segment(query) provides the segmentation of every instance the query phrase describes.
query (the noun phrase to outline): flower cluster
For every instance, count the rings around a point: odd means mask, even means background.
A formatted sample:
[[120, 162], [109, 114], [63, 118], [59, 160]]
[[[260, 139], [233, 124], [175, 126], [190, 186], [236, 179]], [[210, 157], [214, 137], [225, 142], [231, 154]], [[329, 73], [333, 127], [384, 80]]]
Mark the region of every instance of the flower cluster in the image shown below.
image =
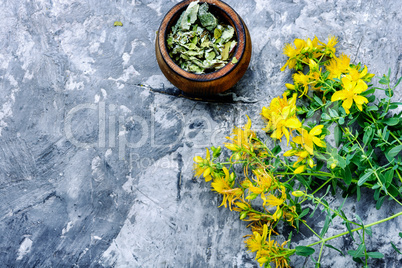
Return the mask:
[[[194, 170], [196, 176], [203, 176], [207, 182], [212, 180], [211, 186], [213, 190], [222, 196], [222, 205], [239, 212], [241, 220], [249, 222], [249, 226], [254, 234], [247, 241], [246, 243], [251, 251], [257, 251], [257, 258], [260, 263], [264, 263], [273, 261], [287, 268], [288, 259], [286, 254], [283, 254], [284, 249], [273, 241], [264, 242], [260, 238], [266, 237], [269, 228], [269, 233], [276, 231], [274, 229], [279, 220], [285, 221], [294, 227], [294, 222], [298, 217], [295, 206], [284, 183], [280, 181], [280, 177], [275, 175], [272, 171], [269, 163], [263, 160], [274, 157], [272, 153], [251, 129], [251, 121], [249, 117], [247, 122], [243, 128], [235, 127], [224, 146], [232, 152], [229, 162], [217, 162], [221, 152], [221, 147], [216, 148], [212, 148], [212, 157], [208, 148], [204, 159], [200, 156], [194, 157]], [[235, 164], [243, 165], [244, 169], [242, 176], [235, 176]], [[252, 203], [257, 199], [261, 200], [262, 205], [258, 208], [253, 208]], [[256, 249], [257, 243], [260, 243], [261, 247]]]
[[293, 172], [296, 174], [299, 174], [305, 171], [308, 165], [311, 169], [315, 166], [313, 158], [314, 154], [314, 145], [319, 146], [317, 147], [325, 148], [326, 144], [324, 140], [325, 135], [321, 135], [322, 131], [323, 125], [318, 125], [313, 128], [309, 131], [303, 128], [298, 129], [300, 135], [293, 138], [292, 149], [284, 153], [285, 157], [297, 156], [298, 157], [297, 161], [292, 166], [297, 169]]
[[336, 51], [335, 46], [338, 42], [336, 37], [330, 37], [328, 43], [324, 43], [320, 41], [317, 37], [315, 37], [312, 41], [309, 37], [307, 40], [297, 39], [294, 40], [294, 46], [290, 44], [286, 44], [284, 50], [284, 54], [289, 57], [286, 63], [280, 70], [283, 71], [288, 67], [288, 69], [303, 70], [303, 64], [309, 64], [309, 59], [316, 59], [320, 58], [324, 56], [334, 56]]
[[[362, 112], [362, 105], [369, 103], [367, 98], [361, 95], [368, 87], [366, 83], [370, 81], [374, 75], [369, 73], [366, 66], [362, 67], [360, 64], [356, 65], [351, 64], [350, 58], [345, 53], [338, 57], [335, 54], [336, 50], [334, 46], [338, 43], [336, 37], [330, 37], [328, 43], [320, 42], [316, 36], [312, 41], [308, 37], [307, 41], [299, 39], [294, 40], [295, 47], [288, 43], [284, 49], [284, 54], [289, 57], [287, 63], [281, 68], [282, 72], [287, 66], [291, 69], [295, 68], [298, 72], [293, 75], [294, 84], [286, 84], [287, 88], [297, 93], [299, 97], [308, 96], [309, 91], [324, 92], [324, 100], [331, 96], [331, 102], [342, 101], [342, 106], [348, 115], [353, 104]], [[303, 73], [304, 66], [308, 66], [308, 72]]]
[[[271, 149], [261, 140], [253, 129], [249, 116], [244, 127], [235, 127], [224, 144], [230, 155], [225, 162], [221, 161], [221, 147], [206, 149], [206, 157], [194, 156], [194, 167], [195, 177], [203, 176], [206, 182], [211, 181], [211, 190], [219, 194], [222, 200], [221, 205], [239, 213], [239, 218], [247, 222], [252, 234], [248, 235], [245, 243], [248, 249], [256, 254], [256, 260], [262, 266], [269, 267], [272, 262], [277, 267], [289, 267], [290, 255], [311, 256], [315, 251], [313, 245], [322, 244], [317, 261], [311, 257], [317, 267], [321, 258], [323, 246], [333, 247], [324, 243], [340, 235], [324, 238], [334, 217], [340, 217], [347, 228], [343, 235], [364, 230], [365, 226], [347, 219], [341, 208], [331, 209], [327, 201], [323, 199], [332, 186], [333, 192], [341, 188], [346, 196], [354, 192], [360, 193], [360, 187], [365, 186], [375, 191], [376, 208], [379, 209], [387, 196], [402, 206], [397, 197], [402, 197], [402, 161], [399, 156], [402, 152], [402, 113], [389, 115], [390, 109], [397, 109], [402, 103], [392, 102], [393, 90], [390, 86], [390, 72], [380, 80], [380, 84], [389, 85], [384, 94], [388, 97], [375, 102], [374, 89], [367, 84], [374, 75], [369, 73], [367, 67], [360, 64], [354, 65], [346, 54], [336, 55], [337, 38], [331, 36], [326, 44], [315, 37], [311, 40], [294, 39], [294, 45], [286, 44], [284, 52], [289, 58], [281, 70], [294, 69], [293, 82], [285, 85], [287, 89], [283, 95], [272, 99], [269, 105], [262, 108], [261, 115], [267, 124], [263, 129], [275, 141], [286, 137], [287, 149], [280, 155], [282, 149], [280, 144]], [[299, 230], [299, 224], [304, 224], [320, 240], [307, 246], [298, 246], [294, 249], [284, 248], [288, 241], [281, 244], [270, 238], [272, 234], [279, 235], [278, 224], [281, 221]], [[323, 228], [317, 234], [303, 218], [309, 213], [309, 208], [302, 209], [301, 204], [305, 201], [310, 201], [317, 205], [310, 215], [311, 218], [319, 204], [327, 214]], [[365, 251], [364, 236], [358, 235], [364, 238], [357, 250], [348, 251], [355, 261], [361, 264], [370, 256], [380, 257], [382, 253], [368, 251], [366, 255], [356, 254]], [[325, 186], [329, 187], [325, 195], [320, 197], [313, 196]], [[324, 140], [333, 131], [335, 146]], [[369, 224], [371, 226], [393, 219], [391, 217]], [[350, 225], [358, 225], [353, 230]], [[352, 129], [358, 124], [358, 130]]]
[[278, 97], [272, 100], [269, 107], [262, 107], [262, 116], [268, 121], [267, 126], [263, 129], [267, 132], [272, 132], [271, 137], [275, 139], [281, 139], [285, 134], [288, 144], [293, 130], [295, 130], [301, 127], [301, 123], [296, 115], [297, 106], [296, 108], [296, 100], [297, 98], [295, 93], [290, 99], [287, 99], [287, 95], [284, 93], [282, 98]]
[[[248, 248], [252, 252], [256, 252], [256, 258], [260, 265], [273, 262], [275, 263], [275, 267], [279, 268], [284, 267], [289, 267], [289, 257], [294, 254], [295, 250], [284, 248], [288, 241], [286, 241], [280, 245], [275, 241], [271, 239], [271, 234], [272, 230], [268, 230], [268, 226], [264, 224], [262, 234], [258, 232], [253, 232], [245, 242]], [[268, 240], [266, 239], [268, 235]]]

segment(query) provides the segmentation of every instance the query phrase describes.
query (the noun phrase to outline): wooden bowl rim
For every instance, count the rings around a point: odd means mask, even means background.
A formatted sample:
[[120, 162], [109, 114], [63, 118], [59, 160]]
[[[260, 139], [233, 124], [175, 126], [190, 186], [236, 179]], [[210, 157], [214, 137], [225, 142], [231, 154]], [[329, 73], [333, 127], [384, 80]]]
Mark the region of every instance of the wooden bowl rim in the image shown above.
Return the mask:
[[236, 11], [227, 4], [219, 0], [200, 0], [200, 4], [205, 2], [218, 8], [233, 22], [237, 37], [237, 46], [234, 54], [231, 58], [235, 57], [238, 61], [235, 65], [230, 61], [222, 68], [213, 72], [204, 74], [198, 74], [187, 72], [179, 67], [171, 58], [168, 53], [168, 50], [166, 46], [167, 27], [174, 16], [178, 12], [195, 0], [187, 0], [179, 3], [170, 9], [163, 19], [158, 31], [158, 43], [162, 57], [165, 63], [170, 67], [172, 71], [186, 79], [198, 82], [204, 82], [219, 79], [229, 74], [241, 60], [244, 54], [246, 46], [246, 32], [242, 21]]

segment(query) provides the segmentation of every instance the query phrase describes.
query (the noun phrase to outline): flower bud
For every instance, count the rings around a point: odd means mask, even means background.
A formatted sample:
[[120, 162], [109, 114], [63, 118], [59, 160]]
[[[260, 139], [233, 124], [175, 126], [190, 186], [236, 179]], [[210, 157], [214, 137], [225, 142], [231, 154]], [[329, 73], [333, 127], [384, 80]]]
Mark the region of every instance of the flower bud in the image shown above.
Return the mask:
[[210, 175], [211, 170], [209, 169], [211, 168], [206, 168], [204, 172], [203, 173], [203, 177], [205, 178], [209, 175]]
[[203, 158], [199, 156], [196, 156], [193, 158], [194, 162], [198, 163], [202, 163], [204, 159]]
[[247, 217], [247, 215], [248, 211], [242, 211], [240, 214], [240, 220], [242, 220]]
[[287, 88], [291, 90], [294, 90], [295, 89], [295, 85], [287, 83], [285, 84], [286, 88]]
[[304, 196], [304, 192], [303, 192], [299, 190], [295, 191], [294, 192], [293, 190], [292, 195], [296, 197], [300, 197]]

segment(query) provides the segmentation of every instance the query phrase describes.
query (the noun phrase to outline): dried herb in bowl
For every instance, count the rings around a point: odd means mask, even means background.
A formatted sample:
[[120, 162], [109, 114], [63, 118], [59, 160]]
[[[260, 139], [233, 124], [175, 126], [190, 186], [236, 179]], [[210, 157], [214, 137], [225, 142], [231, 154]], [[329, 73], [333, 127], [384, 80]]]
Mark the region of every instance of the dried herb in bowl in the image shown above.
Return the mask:
[[[169, 55], [173, 60], [177, 64], [185, 71], [198, 74], [208, 73], [220, 69], [226, 65], [232, 57], [237, 45], [234, 28], [230, 25], [223, 24], [209, 10], [209, 6], [207, 3], [199, 4], [199, 0], [190, 3], [185, 11], [181, 15], [176, 24], [172, 27], [172, 31], [168, 35], [167, 42], [167, 46], [169, 50]], [[236, 63], [237, 59], [233, 57], [232, 62]]]

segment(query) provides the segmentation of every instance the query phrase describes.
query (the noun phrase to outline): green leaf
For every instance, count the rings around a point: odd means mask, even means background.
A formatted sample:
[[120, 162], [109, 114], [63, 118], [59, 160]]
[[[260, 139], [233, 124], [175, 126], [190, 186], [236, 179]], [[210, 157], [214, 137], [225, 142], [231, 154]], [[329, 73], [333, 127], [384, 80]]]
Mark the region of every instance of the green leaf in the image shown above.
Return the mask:
[[367, 127], [369, 128], [365, 128], [365, 130], [363, 138], [363, 143], [365, 144], [369, 144], [373, 138], [372, 134], [374, 134], [373, 128], [371, 127]]
[[375, 90], [373, 87], [372, 89], [366, 90], [366, 91], [361, 93], [360, 95], [365, 96], [370, 95], [368, 94], [372, 94], [376, 91]]
[[399, 232], [399, 235], [402, 239], [402, 232]]
[[341, 250], [333, 246], [328, 244], [325, 244], [323, 245], [329, 248], [333, 249], [337, 251], [343, 256], [345, 256]]
[[357, 250], [350, 250], [349, 249], [348, 254], [355, 258], [365, 257], [364, 256], [364, 252], [365, 246], [364, 244], [360, 244]]
[[316, 102], [320, 105], [324, 105], [323, 104], [322, 100], [317, 96], [315, 94], [314, 97], [313, 97]]
[[394, 249], [397, 253], [402, 254], [400, 250], [391, 242], [391, 244]]
[[358, 182], [358, 186], [362, 186], [369, 178], [373, 173], [373, 170], [371, 169], [367, 169], [364, 175], [360, 177], [360, 178]]
[[380, 109], [376, 106], [367, 106], [366, 110], [369, 111], [377, 111]]
[[118, 21], [115, 21], [113, 26], [115, 27], [118, 26], [123, 26], [122, 22]]
[[349, 165], [344, 169], [344, 182], [347, 183], [345, 184], [349, 186], [351, 184], [352, 180], [352, 173], [351, 173]]
[[355, 214], [356, 219], [360, 222], [363, 227], [364, 225], [364, 224], [362, 220], [358, 214]]
[[334, 130], [335, 142], [337, 147], [339, 147], [341, 142], [342, 136], [342, 132], [339, 126], [340, 125], [336, 125]]
[[313, 248], [304, 246], [298, 246], [294, 249], [296, 249], [296, 252], [295, 253], [300, 256], [304, 256], [306, 257], [311, 255], [316, 251]]
[[327, 232], [332, 219], [331, 220], [331, 216], [329, 212], [327, 212], [327, 214], [324, 225], [321, 231], [320, 236], [321, 237], [323, 237], [326, 233]]
[[337, 111], [333, 109], [330, 108], [329, 111], [330, 116], [333, 118], [339, 117], [339, 115]]
[[387, 188], [391, 183], [394, 176], [394, 169], [392, 169], [388, 171], [385, 174], [385, 182]]
[[236, 64], [238, 61], [239, 60], [235, 57], [233, 57], [231, 62], [233, 63], [231, 64]]
[[307, 215], [310, 210], [311, 209], [307, 208], [305, 209], [299, 214], [298, 219], [302, 218], [306, 215]]
[[388, 160], [389, 160], [393, 158], [399, 154], [402, 150], [402, 145], [399, 145], [392, 148], [392, 149], [387, 152], [389, 153], [386, 153]]
[[367, 97], [368, 102], [370, 103], [375, 101], [375, 95], [370, 95], [372, 96]]
[[384, 201], [386, 196], [381, 196], [383, 197], [379, 198], [376, 204], [376, 209], [379, 210], [380, 210], [381, 207]]
[[397, 87], [402, 80], [402, 77], [400, 77], [394, 87], [395, 89]]
[[384, 75], [383, 76], [379, 81], [380, 84], [386, 85], [390, 83], [389, 77], [388, 77]]
[[392, 117], [394, 118], [389, 118], [382, 121], [389, 126], [394, 126], [398, 124], [399, 122], [399, 118], [398, 118]]
[[368, 228], [365, 228], [366, 233], [370, 236], [372, 236], [372, 228], [370, 227], [366, 227]]
[[280, 146], [281, 145], [276, 145], [272, 150], [272, 152], [274, 155], [278, 155], [281, 151], [282, 150]]
[[356, 196], [357, 194], [357, 202], [359, 202], [361, 198], [361, 191], [360, 187], [357, 187]]
[[321, 115], [321, 119], [324, 120], [331, 120], [331, 118], [328, 114], [324, 113]]
[[382, 253], [378, 252], [367, 252], [367, 255], [372, 258], [384, 258], [384, 255]]

